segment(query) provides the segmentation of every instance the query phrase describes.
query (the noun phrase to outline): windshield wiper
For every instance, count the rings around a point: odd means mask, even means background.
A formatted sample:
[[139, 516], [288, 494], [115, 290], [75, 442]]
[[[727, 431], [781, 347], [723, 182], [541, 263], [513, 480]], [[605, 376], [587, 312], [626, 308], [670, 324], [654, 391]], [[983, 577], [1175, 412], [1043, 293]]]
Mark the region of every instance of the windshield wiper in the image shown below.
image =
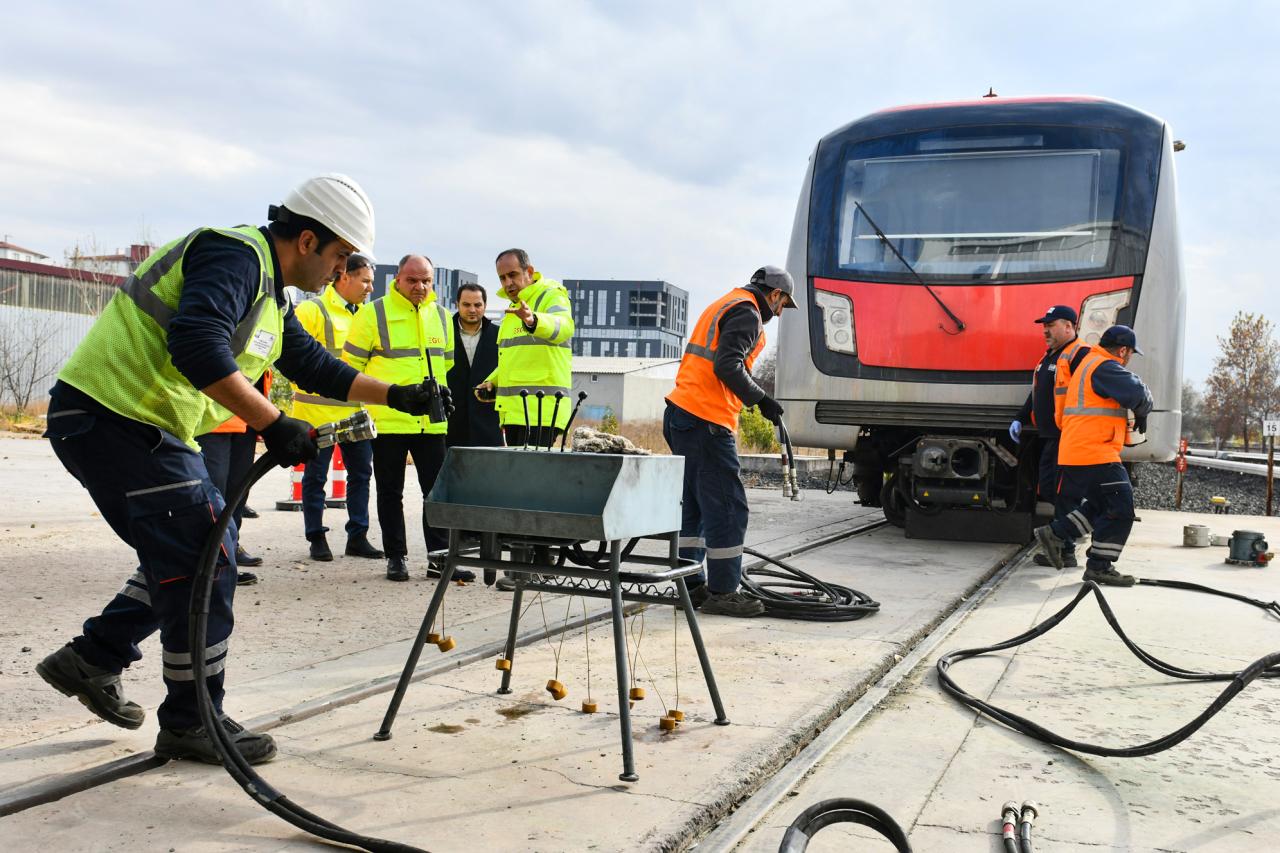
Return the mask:
[[[964, 322], [950, 309], [930, 286], [924, 281], [911, 264], [907, 261], [870, 216], [862, 205], [857, 200], [853, 199], [854, 204], [874, 230], [878, 238], [897, 258], [910, 273], [914, 277], [915, 281], [927, 291], [956, 326], [956, 332], [947, 334], [958, 334], [966, 329]], [[940, 328], [946, 333], [946, 328], [939, 324]]]

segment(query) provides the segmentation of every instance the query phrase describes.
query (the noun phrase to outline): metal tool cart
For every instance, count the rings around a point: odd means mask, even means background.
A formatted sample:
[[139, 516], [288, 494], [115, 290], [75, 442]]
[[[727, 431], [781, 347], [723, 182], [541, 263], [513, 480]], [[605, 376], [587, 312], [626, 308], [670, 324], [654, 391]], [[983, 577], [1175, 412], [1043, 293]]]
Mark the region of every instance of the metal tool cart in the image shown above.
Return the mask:
[[[716, 715], [715, 724], [728, 724], [685, 579], [702, 571], [702, 563], [678, 557], [684, 459], [680, 457], [526, 451], [516, 448], [475, 448], [451, 447], [425, 506], [431, 526], [450, 529], [448, 556], [376, 739], [389, 740], [397, 712], [457, 567], [485, 571], [488, 582], [500, 571], [512, 572], [515, 586], [499, 693], [509, 693], [519, 617], [525, 590], [609, 599], [611, 603], [623, 768], [619, 779], [636, 782], [628, 691], [630, 676], [626, 648], [623, 601], [682, 608]], [[633, 549], [638, 539], [656, 539], [668, 543], [666, 557], [636, 555]], [[463, 549], [463, 530], [480, 534], [480, 547]], [[594, 553], [582, 550], [583, 542], [600, 542]]]

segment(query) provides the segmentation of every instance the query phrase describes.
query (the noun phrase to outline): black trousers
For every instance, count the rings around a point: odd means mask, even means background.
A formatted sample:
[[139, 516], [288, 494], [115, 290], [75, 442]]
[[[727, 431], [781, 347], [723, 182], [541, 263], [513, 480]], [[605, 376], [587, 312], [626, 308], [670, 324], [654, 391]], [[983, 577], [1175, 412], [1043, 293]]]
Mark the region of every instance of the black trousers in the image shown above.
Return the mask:
[[[248, 431], [240, 433], [209, 433], [197, 437], [210, 479], [216, 488], [226, 497], [229, 488], [239, 484], [249, 472], [253, 464], [256, 446], [256, 432]], [[238, 531], [241, 526], [246, 499], [235, 508], [234, 519]]]
[[373, 439], [373, 470], [377, 491], [376, 503], [384, 550], [388, 557], [406, 557], [408, 552], [403, 504], [403, 491], [407, 457], [412, 457], [419, 484], [423, 495], [422, 526], [427, 551], [439, 550], [447, 547], [447, 533], [432, 529], [428, 524], [425, 511], [425, 499], [433, 486], [442, 465], [446, 449], [445, 436], [429, 434], [381, 434]]

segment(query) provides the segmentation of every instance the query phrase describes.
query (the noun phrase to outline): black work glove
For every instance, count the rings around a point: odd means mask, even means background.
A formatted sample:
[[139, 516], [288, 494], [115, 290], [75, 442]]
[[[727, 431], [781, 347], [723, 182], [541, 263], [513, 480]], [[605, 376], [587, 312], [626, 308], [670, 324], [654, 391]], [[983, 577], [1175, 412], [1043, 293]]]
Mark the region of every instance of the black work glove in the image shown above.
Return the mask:
[[318, 453], [318, 447], [310, 424], [305, 421], [287, 416], [282, 413], [274, 422], [260, 432], [267, 450], [281, 467], [289, 467], [312, 460]]
[[1135, 430], [1145, 434], [1147, 430], [1147, 415], [1136, 415], [1134, 421], [1134, 426]]
[[451, 389], [444, 385], [439, 385], [439, 391], [446, 415], [446, 417], [451, 417], [455, 410], [455, 406], [452, 399]]
[[784, 413], [783, 407], [775, 400], [766, 394], [756, 405], [764, 418], [775, 425], [779, 425], [781, 417]]
[[407, 384], [403, 385], [393, 385], [388, 388], [387, 401], [390, 407], [405, 413], [416, 416], [428, 415], [430, 410], [431, 394], [422, 384]]

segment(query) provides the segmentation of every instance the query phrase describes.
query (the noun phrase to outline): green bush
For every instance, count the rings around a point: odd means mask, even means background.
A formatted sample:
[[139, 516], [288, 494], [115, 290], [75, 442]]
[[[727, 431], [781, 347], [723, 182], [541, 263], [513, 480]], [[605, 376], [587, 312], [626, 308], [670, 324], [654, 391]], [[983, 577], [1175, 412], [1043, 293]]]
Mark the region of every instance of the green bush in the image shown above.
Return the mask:
[[619, 424], [618, 419], [611, 407], [606, 407], [605, 412], [599, 426], [600, 432], [617, 435], [619, 431]]
[[770, 453], [779, 451], [780, 447], [776, 437], [775, 427], [754, 407], [743, 409], [739, 416], [739, 429], [740, 443], [744, 449]]

